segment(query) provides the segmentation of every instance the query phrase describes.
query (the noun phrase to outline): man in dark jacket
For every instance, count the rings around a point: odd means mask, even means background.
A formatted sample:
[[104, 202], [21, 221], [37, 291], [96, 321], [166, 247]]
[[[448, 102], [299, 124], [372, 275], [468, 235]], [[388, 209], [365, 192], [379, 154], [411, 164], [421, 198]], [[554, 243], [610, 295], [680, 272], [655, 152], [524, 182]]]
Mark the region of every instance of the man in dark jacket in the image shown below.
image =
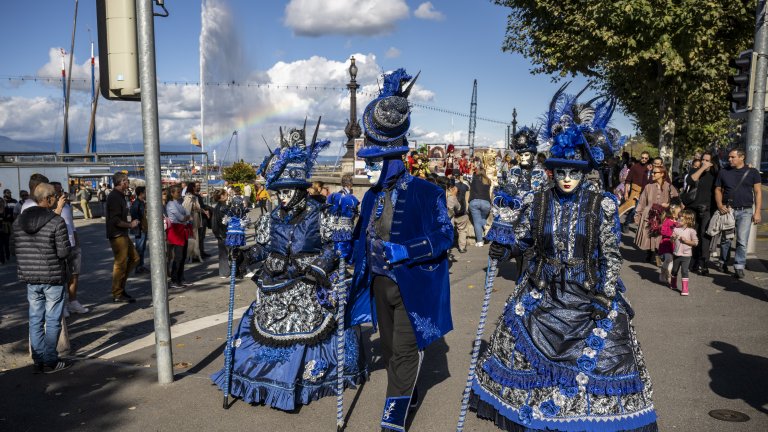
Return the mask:
[[107, 210], [106, 231], [114, 256], [114, 261], [112, 279], [112, 294], [114, 303], [134, 303], [135, 299], [126, 293], [125, 288], [128, 275], [139, 262], [139, 255], [129, 237], [129, 230], [134, 229], [139, 225], [139, 220], [128, 221], [129, 211], [125, 198], [125, 193], [129, 186], [129, 179], [125, 173], [114, 173], [113, 178], [114, 187], [107, 197]]
[[65, 261], [70, 252], [70, 244], [64, 219], [54, 213], [52, 209], [56, 203], [56, 195], [53, 185], [42, 183], [35, 188], [33, 197], [38, 206], [29, 208], [18, 217], [12, 226], [18, 263], [18, 278], [28, 284], [30, 341], [35, 373], [53, 373], [71, 367], [71, 362], [59, 358], [56, 348], [61, 330], [61, 322], [64, 304]]

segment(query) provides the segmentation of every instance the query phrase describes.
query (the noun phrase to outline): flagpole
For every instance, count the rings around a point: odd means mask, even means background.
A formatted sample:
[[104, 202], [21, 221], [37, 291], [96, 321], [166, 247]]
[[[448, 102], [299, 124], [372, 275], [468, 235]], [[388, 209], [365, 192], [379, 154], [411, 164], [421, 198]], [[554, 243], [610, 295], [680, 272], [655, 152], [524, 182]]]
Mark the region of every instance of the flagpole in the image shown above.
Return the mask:
[[68, 80], [65, 92], [64, 126], [64, 130], [62, 140], [62, 153], [69, 153], [70, 149], [69, 147], [68, 124], [69, 97], [71, 90], [71, 78], [72, 70], [73, 54], [75, 43], [75, 38], [77, 21], [78, 5], [79, 1], [75, 0], [75, 5], [73, 25], [71, 41], [71, 47], [69, 55], [69, 61]]
[[97, 97], [95, 89], [95, 67], [94, 44], [91, 40], [91, 78], [92, 100], [94, 114], [92, 131], [91, 138], [90, 152], [96, 153], [97, 149], [96, 132], [95, 116], [95, 112], [97, 101]]

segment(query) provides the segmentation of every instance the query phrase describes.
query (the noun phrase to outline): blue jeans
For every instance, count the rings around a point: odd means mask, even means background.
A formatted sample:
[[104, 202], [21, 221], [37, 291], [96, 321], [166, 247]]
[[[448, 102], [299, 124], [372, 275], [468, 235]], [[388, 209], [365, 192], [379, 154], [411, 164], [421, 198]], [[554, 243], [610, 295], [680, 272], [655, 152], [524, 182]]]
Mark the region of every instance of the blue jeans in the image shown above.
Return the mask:
[[483, 229], [491, 210], [491, 203], [488, 201], [480, 199], [474, 199], [469, 202], [469, 209], [472, 219], [476, 242], [483, 242]]
[[61, 324], [64, 302], [64, 285], [38, 284], [28, 284], [29, 319], [30, 341], [32, 355], [34, 363], [43, 363], [47, 365], [55, 364], [58, 360], [58, 354], [56, 349], [61, 330]]
[[[736, 247], [734, 263], [734, 269], [745, 269], [747, 245], [751, 228], [753, 211], [751, 207], [737, 210], [734, 210], [735, 226]], [[720, 245], [721, 249], [721, 262], [728, 263], [728, 256], [731, 246], [731, 240], [724, 237], [724, 235]]]
[[138, 267], [144, 267], [144, 259], [146, 247], [147, 234], [142, 232], [141, 236], [135, 237], [135, 246], [139, 256], [139, 262]]

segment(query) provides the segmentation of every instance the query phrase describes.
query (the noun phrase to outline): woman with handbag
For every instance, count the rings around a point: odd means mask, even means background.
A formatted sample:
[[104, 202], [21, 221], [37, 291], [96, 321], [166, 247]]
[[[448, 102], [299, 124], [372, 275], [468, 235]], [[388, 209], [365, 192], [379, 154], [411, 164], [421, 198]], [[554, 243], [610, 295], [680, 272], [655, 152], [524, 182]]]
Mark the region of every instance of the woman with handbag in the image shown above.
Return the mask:
[[689, 188], [687, 192], [688, 196], [683, 200], [684, 205], [695, 213], [696, 221], [695, 225], [699, 241], [693, 250], [692, 266], [694, 271], [701, 275], [709, 275], [708, 265], [711, 237], [705, 234], [712, 215], [716, 209], [714, 193], [714, 186], [720, 167], [718, 158], [709, 150], [701, 156], [701, 166], [689, 176], [686, 182]]
[[657, 250], [660, 240], [658, 233], [652, 233], [650, 229], [649, 214], [655, 205], [667, 208], [673, 198], [678, 197], [678, 191], [670, 182], [666, 181], [667, 175], [667, 169], [662, 165], [658, 166], [654, 166], [652, 172], [652, 180], [643, 189], [638, 200], [635, 217], [635, 223], [639, 224], [635, 240], [635, 244], [639, 249], [647, 251], [646, 261], [651, 263], [655, 251]]

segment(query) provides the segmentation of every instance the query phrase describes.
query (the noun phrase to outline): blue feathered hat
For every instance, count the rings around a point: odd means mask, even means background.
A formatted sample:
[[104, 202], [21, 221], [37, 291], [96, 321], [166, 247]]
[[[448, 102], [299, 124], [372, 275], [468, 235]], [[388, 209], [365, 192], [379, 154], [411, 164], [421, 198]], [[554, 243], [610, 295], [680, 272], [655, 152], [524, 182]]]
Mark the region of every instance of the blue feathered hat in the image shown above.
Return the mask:
[[330, 144], [329, 140], [317, 141], [317, 136], [321, 119], [319, 119], [310, 144], [306, 144], [306, 120], [303, 129], [291, 129], [286, 138], [281, 127], [280, 130], [280, 147], [273, 151], [269, 148], [270, 152], [266, 157], [256, 173], [264, 176], [266, 181], [266, 187], [271, 190], [288, 189], [292, 188], [299, 189], [308, 188], [312, 184], [308, 181], [311, 176], [311, 171], [320, 152]]
[[529, 152], [536, 153], [538, 145], [537, 132], [527, 127], [523, 127], [512, 136], [512, 146], [516, 153], [520, 153]]
[[606, 138], [614, 135], [608, 132], [608, 124], [616, 106], [616, 98], [601, 95], [583, 103], [577, 99], [588, 89], [589, 84], [576, 95], [565, 94], [565, 90], [571, 82], [567, 82], [555, 94], [550, 102], [549, 111], [544, 115], [543, 124], [539, 139], [549, 146], [550, 157], [543, 162], [547, 168], [568, 167], [587, 171], [598, 168], [604, 159], [604, 151], [599, 142], [601, 137]]
[[[363, 147], [358, 151], [357, 156], [363, 158], [372, 158], [401, 155], [407, 153], [409, 149], [406, 137], [410, 126], [410, 109], [407, 98], [413, 85], [418, 77], [413, 78], [401, 68], [389, 74], [384, 74], [384, 83], [379, 96], [367, 105], [362, 116], [365, 139]], [[407, 86], [403, 87], [407, 82]]]

